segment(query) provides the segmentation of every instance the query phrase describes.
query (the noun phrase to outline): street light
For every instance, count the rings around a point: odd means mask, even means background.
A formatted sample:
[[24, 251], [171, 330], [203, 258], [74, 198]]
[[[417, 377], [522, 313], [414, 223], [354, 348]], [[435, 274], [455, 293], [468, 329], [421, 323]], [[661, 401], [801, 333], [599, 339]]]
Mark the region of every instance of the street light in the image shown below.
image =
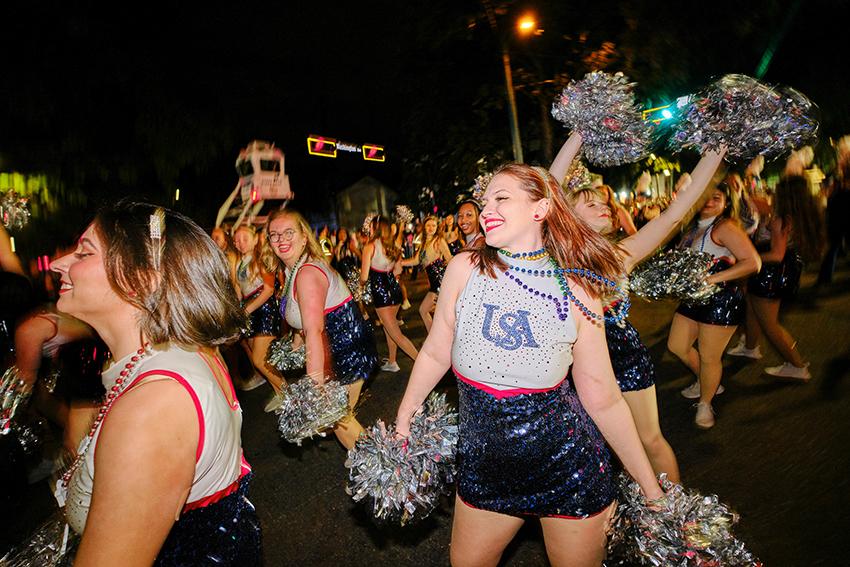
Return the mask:
[[526, 35], [534, 32], [537, 28], [537, 23], [532, 15], [527, 14], [522, 17], [518, 20], [517, 27], [521, 34]]

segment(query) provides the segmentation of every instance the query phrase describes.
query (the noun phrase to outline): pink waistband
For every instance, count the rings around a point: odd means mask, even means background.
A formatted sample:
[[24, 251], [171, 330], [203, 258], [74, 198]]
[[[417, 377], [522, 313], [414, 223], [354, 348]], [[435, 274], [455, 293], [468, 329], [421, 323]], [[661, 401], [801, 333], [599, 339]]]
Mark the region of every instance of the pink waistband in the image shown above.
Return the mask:
[[379, 273], [386, 274], [391, 272], [391, 270], [380, 270], [373, 267], [370, 267], [370, 271], [373, 271]]
[[241, 481], [246, 475], [252, 471], [250, 466], [245, 459], [243, 454], [241, 458], [241, 462], [240, 475], [233, 483], [211, 495], [190, 503], [186, 503], [183, 508], [182, 513], [201, 508], [206, 507], [219, 501], [225, 497], [237, 491]]
[[472, 380], [464, 376], [454, 367], [451, 368], [459, 380], [489, 394], [498, 399], [506, 398], [526, 394], [536, 394], [548, 392], [559, 388], [563, 383], [566, 377], [556, 385], [546, 388], [538, 389], [518, 388], [502, 390], [494, 388], [485, 384]]
[[352, 300], [352, 296], [350, 295], [340, 303], [332, 307], [327, 308], [324, 310], [324, 314], [328, 314], [332, 312], [346, 304]]

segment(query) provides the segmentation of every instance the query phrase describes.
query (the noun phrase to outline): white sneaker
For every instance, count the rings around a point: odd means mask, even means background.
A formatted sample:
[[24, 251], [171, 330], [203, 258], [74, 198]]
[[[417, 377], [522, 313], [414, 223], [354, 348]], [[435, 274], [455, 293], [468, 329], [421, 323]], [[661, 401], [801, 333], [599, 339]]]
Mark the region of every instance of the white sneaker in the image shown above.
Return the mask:
[[[701, 391], [699, 381], [695, 381], [695, 382], [686, 388], [685, 388], [680, 392], [682, 396], [688, 399], [699, 399]], [[715, 394], [716, 395], [722, 394], [725, 390], [724, 385], [720, 384]]]
[[746, 339], [744, 335], [742, 335], [737, 345], [731, 348], [726, 351], [727, 354], [733, 356], [745, 357], [757, 360], [762, 358], [762, 354], [760, 351], [760, 346], [758, 345], [751, 349], [746, 348]]
[[406, 310], [410, 308], [411, 306], [410, 302], [408, 300], [404, 300], [404, 301], [401, 306], [402, 311], [403, 310]]
[[392, 372], [394, 373], [400, 371], [400, 367], [397, 362], [389, 363], [391, 362], [387, 361], [381, 366], [380, 370], [386, 372]]
[[715, 424], [715, 418], [713, 409], [710, 403], [698, 402], [700, 403], [695, 404], [696, 410], [695, 422], [696, 426], [702, 429], [711, 429]]
[[811, 375], [808, 369], [809, 364], [807, 363], [802, 367], [797, 367], [787, 362], [778, 366], [764, 368], [764, 372], [772, 376], [784, 379], [791, 379], [795, 381], [807, 381], [811, 379]]
[[269, 400], [266, 405], [264, 409], [265, 412], [268, 413], [272, 412], [278, 409], [283, 403], [285, 396], [283, 393], [275, 393]]
[[239, 387], [240, 390], [245, 391], [250, 391], [257, 388], [261, 386], [266, 382], [263, 376], [255, 372], [253, 376], [249, 379], [247, 381], [243, 381]]

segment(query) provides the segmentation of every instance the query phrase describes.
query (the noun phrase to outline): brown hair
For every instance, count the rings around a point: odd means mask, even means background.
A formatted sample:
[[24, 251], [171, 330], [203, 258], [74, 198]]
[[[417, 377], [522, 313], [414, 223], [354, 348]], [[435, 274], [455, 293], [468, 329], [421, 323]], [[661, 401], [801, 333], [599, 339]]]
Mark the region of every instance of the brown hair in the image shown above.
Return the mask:
[[611, 187], [607, 185], [601, 185], [597, 186], [584, 186], [572, 191], [567, 190], [565, 194], [567, 202], [574, 208], [579, 202], [582, 195], [587, 200], [597, 197], [607, 205], [611, 214], [610, 220], [611, 228], [605, 234], [612, 234], [617, 232], [620, 227], [619, 217], [617, 213], [620, 208], [614, 197], [614, 193]]
[[[544, 198], [550, 198], [549, 210], [542, 222], [543, 241], [546, 249], [558, 265], [565, 268], [585, 268], [611, 280], [617, 280], [624, 271], [622, 263], [611, 244], [602, 236], [598, 234], [579, 218], [569, 205], [562, 189], [556, 179], [545, 169], [514, 163], [509, 163], [498, 168], [493, 175], [506, 174], [516, 179], [532, 201], [538, 201]], [[469, 249], [480, 271], [495, 278], [497, 268], [505, 269], [505, 265], [499, 256], [497, 249], [487, 245], [483, 238], [479, 243]], [[610, 291], [603, 283], [582, 279], [576, 282], [589, 293], [598, 297]]]
[[[288, 217], [294, 219], [297, 224], [299, 229], [305, 236], [307, 240], [305, 251], [306, 251], [309, 259], [325, 261], [325, 255], [310, 226], [303, 215], [292, 209], [279, 209], [270, 213], [265, 226], [266, 233], [268, 233], [271, 222], [279, 218], [284, 218]], [[282, 262], [275, 256], [277, 263]]]
[[211, 347], [235, 340], [246, 325], [246, 314], [239, 304], [224, 255], [212, 239], [192, 220], [172, 210], [164, 209], [165, 223], [162, 239], [159, 271], [153, 268], [154, 242], [150, 236], [150, 217], [158, 208], [150, 204], [123, 200], [99, 210], [93, 222], [94, 227], [104, 245], [104, 262], [107, 279], [119, 298], [141, 310], [140, 326], [145, 338], [155, 344], [169, 342], [185, 346], [197, 345]]
[[254, 226], [247, 224], [242, 224], [234, 231], [234, 235], [240, 230], [247, 230], [257, 238], [253, 249], [251, 253], [251, 260], [248, 266], [248, 274], [252, 277], [260, 276], [265, 273], [269, 273], [274, 271], [276, 266], [276, 258], [273, 252], [268, 245], [266, 236], [263, 234], [258, 234], [258, 230]]
[[823, 220], [816, 202], [809, 189], [807, 181], [803, 176], [789, 176], [783, 178], [778, 182], [774, 199], [775, 205], [775, 216], [783, 220], [783, 229], [793, 228], [794, 234], [793, 244], [796, 249], [805, 261], [816, 261], [820, 259], [823, 245], [826, 240]]
[[395, 261], [401, 257], [401, 251], [396, 244], [396, 240], [392, 233], [392, 227], [390, 222], [381, 216], [376, 216], [372, 222], [372, 230], [369, 242], [372, 243], [379, 239], [383, 247], [385, 256], [391, 261]]

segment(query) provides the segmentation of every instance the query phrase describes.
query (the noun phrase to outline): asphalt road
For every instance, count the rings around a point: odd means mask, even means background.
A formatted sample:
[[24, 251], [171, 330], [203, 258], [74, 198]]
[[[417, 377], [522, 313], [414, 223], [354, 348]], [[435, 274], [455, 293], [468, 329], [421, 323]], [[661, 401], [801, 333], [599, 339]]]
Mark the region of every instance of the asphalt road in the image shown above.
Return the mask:
[[[675, 305], [634, 300], [631, 319], [651, 351], [658, 368], [658, 395], [663, 431], [678, 456], [684, 484], [706, 494], [716, 494], [742, 515], [735, 532], [767, 566], [850, 565], [845, 543], [850, 526], [850, 273], [845, 268], [828, 289], [814, 290], [812, 274], [805, 274], [799, 298], [783, 310], [784, 324], [799, 341], [799, 349], [811, 362], [812, 380], [805, 385], [777, 382], [761, 372], [765, 366], [779, 364], [779, 356], [765, 344], [763, 361], [726, 357], [724, 371], [725, 393], [714, 400], [718, 425], [706, 432], [693, 426], [694, 409], [678, 392], [693, 379], [666, 350], [666, 335]], [[267, 386], [239, 394], [244, 408], [243, 447], [256, 475], [250, 494], [263, 524], [266, 565], [346, 565], [352, 567], [448, 565], [452, 504], [449, 499], [424, 523], [406, 528], [378, 527], [345, 492], [345, 452], [333, 437], [294, 446], [279, 440], [274, 415], [261, 411], [271, 391]], [[411, 368], [411, 360], [400, 358], [400, 373], [379, 373], [370, 381], [359, 418], [364, 424], [393, 419]], [[548, 565], [537, 521], [529, 521], [508, 549], [501, 564], [514, 567]], [[419, 345], [426, 335], [416, 309], [425, 289], [424, 273], [416, 281], [407, 283], [414, 306], [403, 313], [406, 333]], [[34, 521], [51, 505], [45, 482], [30, 488], [27, 519], [11, 523], [15, 533]], [[437, 387], [456, 400], [454, 381], [449, 376]], [[387, 352], [382, 333], [378, 332], [379, 351]]]

